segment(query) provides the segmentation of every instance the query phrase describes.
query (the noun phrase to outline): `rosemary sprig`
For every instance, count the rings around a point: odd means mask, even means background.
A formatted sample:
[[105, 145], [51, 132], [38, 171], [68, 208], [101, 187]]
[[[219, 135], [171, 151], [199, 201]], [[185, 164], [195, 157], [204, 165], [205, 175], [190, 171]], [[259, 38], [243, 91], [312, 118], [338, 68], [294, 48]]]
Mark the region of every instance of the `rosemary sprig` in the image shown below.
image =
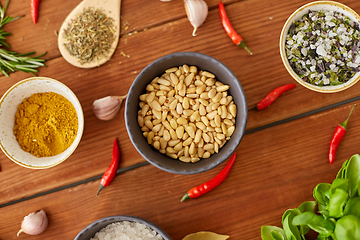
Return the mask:
[[45, 60], [40, 58], [46, 54], [46, 52], [41, 55], [33, 57], [29, 56], [35, 54], [35, 52], [31, 52], [23, 54], [18, 54], [17, 52], [11, 51], [4, 49], [4, 47], [10, 49], [10, 45], [6, 41], [6, 37], [12, 35], [12, 33], [3, 31], [3, 26], [9, 23], [19, 19], [25, 16], [21, 16], [15, 17], [5, 16], [6, 10], [10, 1], [11, 0], [7, 0], [5, 6], [3, 7], [0, 1], [0, 72], [6, 76], [9, 76], [9, 73], [17, 71], [21, 71], [34, 74], [39, 71], [36, 69], [42, 66], [46, 66], [44, 65]]

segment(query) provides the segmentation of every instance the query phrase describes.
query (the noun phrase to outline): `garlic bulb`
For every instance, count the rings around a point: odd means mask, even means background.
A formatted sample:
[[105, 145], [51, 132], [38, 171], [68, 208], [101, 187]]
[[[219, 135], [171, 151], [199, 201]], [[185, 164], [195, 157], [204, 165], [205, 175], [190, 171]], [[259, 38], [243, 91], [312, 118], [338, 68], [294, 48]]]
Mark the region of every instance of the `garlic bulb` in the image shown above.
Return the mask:
[[21, 224], [21, 228], [17, 234], [18, 237], [21, 232], [23, 232], [30, 235], [37, 235], [45, 231], [48, 226], [48, 219], [46, 214], [44, 210], [40, 210], [29, 214], [30, 215], [25, 216]]
[[196, 37], [196, 34], [197, 28], [201, 26], [206, 19], [208, 14], [208, 7], [205, 1], [201, 0], [184, 0], [186, 13], [189, 20], [189, 21], [194, 28], [192, 35]]
[[95, 116], [101, 120], [106, 120], [104, 121], [110, 120], [115, 117], [119, 110], [123, 101], [127, 96], [128, 95], [123, 95], [125, 96], [109, 96], [99, 99], [95, 100], [93, 103], [93, 109]]

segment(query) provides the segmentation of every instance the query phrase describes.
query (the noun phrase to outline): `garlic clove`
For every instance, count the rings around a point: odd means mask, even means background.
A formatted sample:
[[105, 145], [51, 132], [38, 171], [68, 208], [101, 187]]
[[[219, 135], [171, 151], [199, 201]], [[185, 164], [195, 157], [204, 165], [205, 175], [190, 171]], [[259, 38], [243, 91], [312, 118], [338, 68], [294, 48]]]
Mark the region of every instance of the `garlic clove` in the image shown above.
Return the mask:
[[98, 119], [107, 121], [112, 119], [116, 116], [120, 109], [123, 100], [128, 96], [126, 95], [122, 96], [109, 96], [99, 99], [95, 100], [93, 103], [93, 111], [95, 115]]
[[189, 20], [189, 21], [194, 28], [192, 35], [196, 37], [196, 32], [198, 28], [199, 27], [203, 24], [207, 17], [208, 13], [208, 7], [205, 1], [201, 0], [184, 0], [185, 8], [187, 16]]
[[29, 214], [30, 215], [25, 216], [21, 224], [21, 228], [18, 232], [17, 235], [18, 237], [21, 232], [23, 232], [30, 235], [37, 235], [45, 231], [48, 226], [48, 218], [45, 211], [44, 210], [40, 210]]

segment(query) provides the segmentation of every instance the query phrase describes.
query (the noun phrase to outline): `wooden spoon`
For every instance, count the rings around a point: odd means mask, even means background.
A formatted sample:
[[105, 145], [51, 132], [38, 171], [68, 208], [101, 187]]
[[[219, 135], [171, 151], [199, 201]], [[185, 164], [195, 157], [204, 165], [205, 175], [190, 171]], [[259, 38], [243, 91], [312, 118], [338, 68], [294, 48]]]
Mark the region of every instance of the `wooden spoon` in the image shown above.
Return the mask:
[[[90, 68], [97, 67], [107, 62], [111, 57], [115, 51], [119, 40], [120, 28], [120, 18], [121, 0], [84, 0], [76, 6], [65, 19], [59, 31], [58, 40], [58, 45], [60, 52], [66, 61], [73, 65], [77, 67], [84, 68]], [[84, 9], [90, 7], [102, 10], [108, 18], [114, 19], [115, 35], [115, 39], [107, 56], [100, 59], [94, 59], [88, 63], [80, 64], [79, 59], [75, 57], [70, 55], [70, 54], [64, 45], [65, 39], [63, 36], [64, 30], [68, 27], [69, 23], [72, 19], [75, 19], [77, 15], [82, 13]]]

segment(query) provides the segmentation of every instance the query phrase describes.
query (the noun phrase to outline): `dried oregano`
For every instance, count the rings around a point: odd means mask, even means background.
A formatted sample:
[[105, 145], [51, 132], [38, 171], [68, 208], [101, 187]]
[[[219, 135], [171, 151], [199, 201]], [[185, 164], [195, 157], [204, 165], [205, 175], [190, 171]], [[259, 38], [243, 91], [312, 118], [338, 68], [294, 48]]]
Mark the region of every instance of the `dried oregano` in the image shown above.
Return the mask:
[[114, 19], [107, 17], [101, 9], [85, 8], [84, 11], [69, 22], [68, 27], [64, 31], [63, 37], [66, 39], [64, 45], [71, 55], [79, 59], [79, 63], [82, 64], [90, 62], [94, 60], [103, 58], [107, 56], [115, 39], [115, 34]]

